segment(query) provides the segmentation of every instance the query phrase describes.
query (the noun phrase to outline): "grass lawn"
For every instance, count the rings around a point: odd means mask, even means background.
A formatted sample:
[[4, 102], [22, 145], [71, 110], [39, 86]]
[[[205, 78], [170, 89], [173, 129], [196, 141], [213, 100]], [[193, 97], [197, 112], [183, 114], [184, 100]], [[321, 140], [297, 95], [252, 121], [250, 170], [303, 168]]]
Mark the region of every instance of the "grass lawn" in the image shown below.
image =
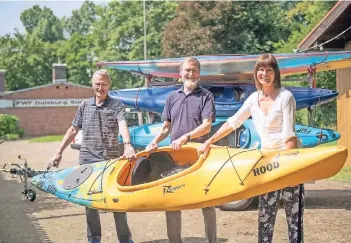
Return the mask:
[[333, 146], [337, 146], [337, 141], [333, 141], [333, 142], [322, 144], [317, 147]]
[[351, 183], [351, 166], [344, 166], [340, 172], [334, 176], [329, 179], [335, 181], [346, 182]]
[[33, 138], [29, 140], [29, 143], [42, 142], [54, 142], [61, 141], [63, 139], [64, 135], [53, 135], [51, 136], [45, 136], [41, 137]]

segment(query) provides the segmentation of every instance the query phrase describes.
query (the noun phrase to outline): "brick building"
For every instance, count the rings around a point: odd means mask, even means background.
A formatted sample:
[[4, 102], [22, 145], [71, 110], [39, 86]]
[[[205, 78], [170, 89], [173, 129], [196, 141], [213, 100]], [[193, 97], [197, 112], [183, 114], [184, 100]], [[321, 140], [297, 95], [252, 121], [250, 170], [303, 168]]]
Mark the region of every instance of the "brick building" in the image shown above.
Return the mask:
[[0, 113], [7, 114], [11, 114], [19, 117], [21, 126], [25, 132], [25, 136], [31, 137], [38, 136], [60, 134], [64, 134], [70, 125], [79, 105], [82, 100], [93, 96], [93, 91], [91, 87], [74, 84], [67, 82], [66, 75], [66, 66], [62, 64], [53, 64], [53, 80], [51, 84], [15, 91], [9, 91], [5, 92], [5, 80], [4, 76], [5, 71], [0, 71]]

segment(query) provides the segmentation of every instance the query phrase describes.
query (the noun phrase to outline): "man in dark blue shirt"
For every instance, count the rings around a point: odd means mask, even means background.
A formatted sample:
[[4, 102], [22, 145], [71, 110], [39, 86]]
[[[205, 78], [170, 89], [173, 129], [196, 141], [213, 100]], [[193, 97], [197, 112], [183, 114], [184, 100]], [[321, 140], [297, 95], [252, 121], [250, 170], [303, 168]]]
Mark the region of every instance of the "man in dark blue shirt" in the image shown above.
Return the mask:
[[[214, 99], [212, 93], [198, 85], [200, 78], [200, 63], [196, 58], [190, 57], [184, 59], [180, 67], [180, 74], [184, 85], [180, 89], [173, 92], [168, 96], [163, 112], [162, 117], [164, 121], [161, 131], [155, 138], [146, 148], [147, 152], [157, 148], [159, 143], [167, 137], [170, 132], [172, 144], [171, 145], [173, 149], [180, 149], [187, 141], [202, 142], [206, 140], [211, 129], [211, 125], [215, 118], [215, 110]], [[167, 232], [170, 243], [181, 243], [181, 211], [166, 211], [167, 228]], [[202, 208], [205, 224], [206, 238], [209, 243], [216, 243], [217, 238], [216, 233], [216, 213], [214, 207]]]

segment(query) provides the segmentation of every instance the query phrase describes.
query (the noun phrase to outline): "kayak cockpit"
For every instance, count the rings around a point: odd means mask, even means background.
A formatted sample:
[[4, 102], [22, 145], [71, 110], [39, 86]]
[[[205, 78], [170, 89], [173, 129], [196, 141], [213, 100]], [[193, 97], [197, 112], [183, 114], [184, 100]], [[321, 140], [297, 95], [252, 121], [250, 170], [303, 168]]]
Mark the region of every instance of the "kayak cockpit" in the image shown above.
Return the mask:
[[203, 164], [203, 156], [198, 156], [196, 148], [192, 147], [184, 147], [179, 150], [174, 150], [170, 148], [163, 148], [151, 153], [140, 153], [135, 161], [127, 164], [121, 169], [117, 179], [117, 186], [120, 191], [133, 191], [143, 189], [167, 182], [171, 180], [190, 173], [198, 169]]

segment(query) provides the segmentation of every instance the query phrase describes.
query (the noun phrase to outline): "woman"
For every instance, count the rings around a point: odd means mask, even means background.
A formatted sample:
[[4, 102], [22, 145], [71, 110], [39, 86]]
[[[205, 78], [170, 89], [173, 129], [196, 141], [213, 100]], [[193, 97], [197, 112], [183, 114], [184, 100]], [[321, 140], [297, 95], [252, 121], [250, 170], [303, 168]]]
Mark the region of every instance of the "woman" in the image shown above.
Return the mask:
[[[298, 147], [295, 131], [295, 120], [296, 102], [291, 92], [281, 86], [280, 73], [277, 61], [273, 55], [269, 54], [262, 54], [256, 63], [254, 70], [254, 78], [257, 91], [248, 97], [239, 111], [225, 122], [219, 130], [198, 149], [199, 154], [203, 153], [206, 157], [211, 144], [226, 136], [237, 128], [247, 119], [252, 116], [255, 127], [261, 139], [262, 149], [269, 150], [275, 150], [292, 149]], [[281, 194], [283, 200], [287, 219], [290, 243], [294, 242], [298, 243], [303, 242], [303, 225], [302, 221], [304, 206], [304, 189], [302, 184], [297, 186], [285, 188], [281, 190], [270, 192], [259, 197], [258, 241], [259, 242], [272, 242], [275, 221]]]

